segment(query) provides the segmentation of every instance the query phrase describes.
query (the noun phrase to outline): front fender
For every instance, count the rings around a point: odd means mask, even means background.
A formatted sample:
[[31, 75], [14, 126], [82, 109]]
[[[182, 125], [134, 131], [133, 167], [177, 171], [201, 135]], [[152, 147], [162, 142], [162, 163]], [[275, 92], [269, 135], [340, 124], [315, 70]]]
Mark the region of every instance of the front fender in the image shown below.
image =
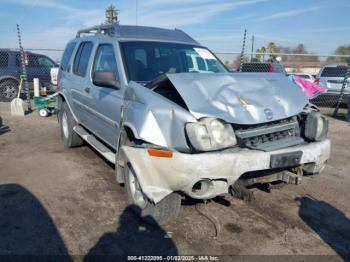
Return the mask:
[[189, 152], [190, 150], [186, 140], [185, 125], [188, 122], [195, 122], [197, 121], [188, 111], [160, 95], [135, 82], [131, 82], [126, 93], [126, 103], [124, 123], [136, 132], [135, 136], [140, 139], [158, 146], [172, 149], [184, 152]]

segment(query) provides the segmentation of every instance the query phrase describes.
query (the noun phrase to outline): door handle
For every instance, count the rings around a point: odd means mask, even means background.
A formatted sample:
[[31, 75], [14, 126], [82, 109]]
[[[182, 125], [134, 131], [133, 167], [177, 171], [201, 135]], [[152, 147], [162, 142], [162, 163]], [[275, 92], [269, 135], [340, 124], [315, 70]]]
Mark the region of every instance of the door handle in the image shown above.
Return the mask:
[[87, 94], [88, 93], [90, 92], [90, 87], [85, 87], [84, 90]]

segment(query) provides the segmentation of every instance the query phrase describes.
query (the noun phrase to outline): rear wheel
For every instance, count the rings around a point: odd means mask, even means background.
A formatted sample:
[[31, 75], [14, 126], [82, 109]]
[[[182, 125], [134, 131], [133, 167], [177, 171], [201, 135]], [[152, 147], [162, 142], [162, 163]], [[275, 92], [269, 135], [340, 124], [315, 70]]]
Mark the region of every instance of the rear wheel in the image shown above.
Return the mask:
[[73, 127], [77, 125], [77, 124], [72, 115], [68, 106], [65, 102], [63, 102], [60, 109], [59, 114], [59, 119], [61, 134], [62, 139], [65, 147], [68, 148], [80, 146], [84, 143], [82, 139], [73, 129]]
[[133, 168], [129, 162], [123, 169], [124, 173], [125, 189], [126, 191], [128, 204], [131, 205], [134, 212], [143, 219], [144, 219], [146, 223], [153, 224], [157, 224], [161, 225], [168, 224], [174, 221], [177, 217], [179, 213], [181, 204], [181, 196], [176, 193], [172, 193], [156, 204], [152, 203], [146, 196], [143, 192]]
[[18, 94], [18, 83], [14, 80], [8, 79], [10, 80], [5, 80], [1, 82], [0, 87], [0, 102], [11, 102]]

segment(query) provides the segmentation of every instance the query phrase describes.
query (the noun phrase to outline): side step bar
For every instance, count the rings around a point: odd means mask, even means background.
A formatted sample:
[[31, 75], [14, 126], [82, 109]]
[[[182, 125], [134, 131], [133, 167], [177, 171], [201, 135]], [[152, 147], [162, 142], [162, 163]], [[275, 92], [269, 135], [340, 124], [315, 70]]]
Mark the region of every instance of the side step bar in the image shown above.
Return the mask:
[[114, 153], [108, 148], [99, 141], [92, 135], [86, 131], [83, 127], [79, 126], [74, 126], [73, 129], [80, 137], [88, 143], [95, 149], [106, 159], [110, 162], [114, 164], [115, 164], [116, 160], [115, 153]]

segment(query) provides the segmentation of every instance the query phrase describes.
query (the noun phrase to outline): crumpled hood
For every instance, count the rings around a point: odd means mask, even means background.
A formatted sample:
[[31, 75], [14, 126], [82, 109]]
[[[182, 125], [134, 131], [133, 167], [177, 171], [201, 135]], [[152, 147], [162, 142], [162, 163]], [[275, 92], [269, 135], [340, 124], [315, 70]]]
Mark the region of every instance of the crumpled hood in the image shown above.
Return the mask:
[[301, 89], [281, 74], [269, 73], [239, 73], [213, 74], [182, 73], [178, 74], [167, 74], [167, 76], [184, 100], [190, 112], [198, 119], [205, 117], [213, 117], [222, 119], [229, 123], [242, 124], [256, 124], [278, 120], [290, 117], [299, 114], [304, 108], [308, 101]]

